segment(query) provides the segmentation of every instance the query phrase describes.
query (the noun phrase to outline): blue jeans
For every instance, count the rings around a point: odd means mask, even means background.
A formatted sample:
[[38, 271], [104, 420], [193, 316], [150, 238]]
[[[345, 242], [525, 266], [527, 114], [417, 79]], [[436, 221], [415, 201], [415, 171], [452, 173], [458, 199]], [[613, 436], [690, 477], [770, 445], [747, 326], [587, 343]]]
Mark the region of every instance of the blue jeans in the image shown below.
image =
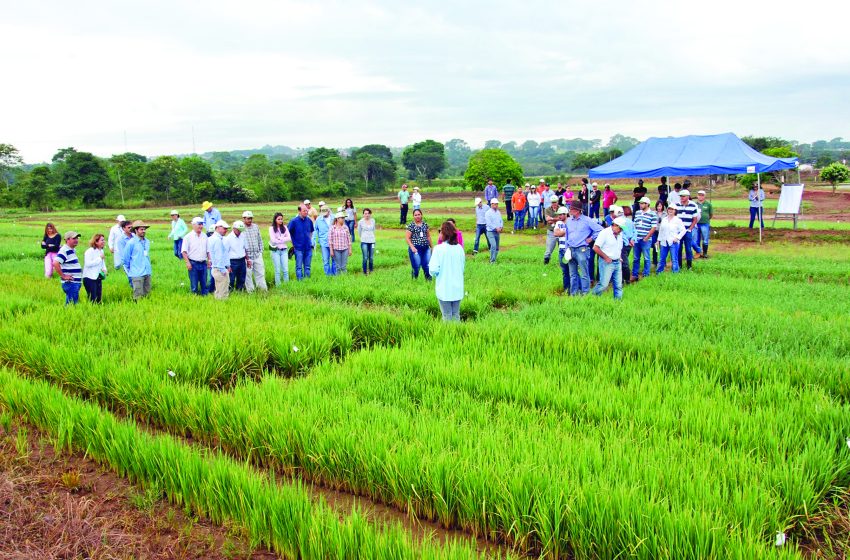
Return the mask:
[[459, 308], [460, 304], [460, 300], [456, 301], [444, 301], [437, 299], [441, 310], [442, 317], [444, 321], [460, 321]]
[[289, 282], [288, 261], [288, 249], [271, 251], [271, 255], [275, 272], [275, 284], [280, 285], [282, 276], [283, 282]]
[[303, 251], [295, 249], [296, 273], [296, 277], [299, 281], [305, 278], [309, 278], [310, 276], [312, 254], [313, 250], [310, 248]]
[[490, 263], [495, 263], [496, 261], [499, 249], [500, 236], [499, 232], [495, 231], [487, 231], [486, 235], [490, 249]]
[[247, 273], [247, 266], [245, 257], [240, 259], [230, 259], [231, 272], [229, 279], [229, 284], [230, 290], [245, 291], [245, 280]]
[[570, 292], [570, 272], [569, 265], [563, 262], [563, 258], [565, 253], [565, 249], [559, 249], [558, 255], [558, 259], [560, 266], [562, 270], [562, 283], [563, 291], [566, 295]]
[[199, 261], [189, 260], [192, 267], [188, 272], [191, 292], [202, 296], [208, 294], [208, 285], [206, 279], [208, 272], [207, 262], [203, 261]]
[[349, 231], [351, 238], [352, 243], [354, 243], [355, 239], [355, 221], [353, 220], [345, 220], [345, 224], [349, 230]]
[[530, 206], [529, 209], [528, 228], [534, 228], [538, 227], [540, 206]]
[[763, 214], [763, 210], [759, 212], [760, 208], [754, 207], [750, 207], [750, 215], [749, 228], [752, 229], [755, 221], [759, 218], [762, 230], [764, 227]]
[[333, 259], [333, 255], [332, 251], [329, 246], [321, 246], [322, 257], [323, 265], [323, 270], [326, 276], [331, 276], [335, 274], [335, 267]]
[[622, 266], [620, 260], [614, 260], [609, 264], [603, 259], [599, 258], [600, 276], [600, 280], [594, 288], [593, 294], [599, 296], [605, 291], [610, 283], [613, 283], [613, 297], [616, 299], [622, 299], [622, 289], [623, 285]]
[[479, 249], [479, 243], [481, 236], [484, 236], [488, 243], [488, 250], [490, 247], [490, 243], [486, 236], [486, 224], [476, 224], [476, 234], [475, 241], [473, 249], [476, 253]]
[[661, 244], [659, 260], [656, 274], [660, 274], [665, 270], [667, 256], [669, 253], [672, 263], [672, 273], [678, 273], [680, 264], [678, 260], [679, 248], [680, 243], [676, 242], [668, 246]]
[[600, 204], [601, 203], [597, 202], [590, 205], [590, 217], [593, 218], [599, 219], [600, 213]]
[[572, 257], [569, 262], [570, 280], [570, 295], [575, 295], [580, 291], [582, 295], [586, 295], [590, 289], [590, 278], [588, 272], [588, 263], [590, 260], [590, 248], [586, 246], [581, 247], [571, 248]]
[[374, 251], [374, 243], [367, 243], [361, 242], [362, 264], [362, 269], [364, 274], [368, 272], [372, 272], [374, 267], [373, 263]]
[[679, 245], [678, 256], [680, 267], [683, 260], [683, 253], [689, 268], [693, 260], [693, 253], [694, 249], [693, 240], [694, 232], [685, 230], [686, 232]]
[[640, 261], [643, 256], [643, 276], [647, 278], [650, 274], [651, 261], [650, 263], [650, 250], [652, 246], [652, 241], [645, 241], [640, 237], [635, 243], [634, 248], [634, 252], [632, 272], [632, 276], [638, 277], [640, 269]]
[[524, 228], [524, 224], [526, 209], [520, 210], [514, 210], [514, 230], [520, 230]]
[[183, 259], [182, 254], [182, 244], [183, 240], [182, 239], [178, 239], [173, 242], [174, 244], [174, 253], [175, 257], [182, 260]]
[[709, 245], [710, 231], [710, 223], [708, 224], [697, 224], [697, 225], [694, 231], [694, 247], [701, 248], [701, 245], [707, 246]]
[[81, 283], [75, 282], [63, 282], [62, 285], [63, 292], [65, 293], [65, 305], [72, 304], [76, 305], [79, 300], [79, 294], [81, 286]]
[[430, 281], [431, 277], [428, 265], [430, 259], [431, 251], [430, 247], [425, 246], [423, 247], [416, 247], [417, 251], [415, 254], [409, 247], [408, 250], [409, 257], [412, 267], [412, 274], [413, 278], [418, 278], [420, 267], [424, 273], [425, 279]]

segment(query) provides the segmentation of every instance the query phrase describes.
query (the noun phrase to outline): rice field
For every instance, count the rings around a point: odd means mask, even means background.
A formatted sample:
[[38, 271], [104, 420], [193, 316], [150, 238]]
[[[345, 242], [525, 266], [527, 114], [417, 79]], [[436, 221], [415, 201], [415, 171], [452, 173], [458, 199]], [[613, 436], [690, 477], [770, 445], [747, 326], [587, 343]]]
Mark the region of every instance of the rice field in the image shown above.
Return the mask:
[[[173, 257], [165, 225], [152, 227], [153, 294], [135, 304], [123, 275], [111, 274], [104, 283], [104, 305], [64, 308], [59, 282], [42, 278], [40, 241], [44, 218], [10, 214], [0, 219], [0, 417], [20, 416], [51, 435], [57, 451], [80, 450], [111, 469], [216, 522], [230, 521], [244, 527], [254, 542], [289, 558], [473, 558], [488, 554], [550, 558], [800, 558], [807, 523], [850, 487], [850, 333], [846, 325], [850, 286], [850, 244], [772, 244], [731, 252], [716, 251], [689, 273], [649, 278], [625, 288], [625, 299], [562, 297], [559, 267], [542, 265], [543, 235], [505, 235], [497, 266], [488, 266], [484, 253], [468, 260], [461, 324], [443, 324], [431, 284], [411, 279], [404, 241], [392, 203], [375, 213], [380, 225], [374, 275], [325, 278], [316, 256], [311, 280], [271, 289], [268, 295], [233, 294], [226, 302], [191, 296], [184, 266]], [[360, 509], [339, 513], [307, 490], [316, 487], [354, 494], [465, 535], [452, 541], [415, 539], [397, 524], [376, 522]], [[87, 237], [110, 227], [113, 211], [51, 213], [61, 232], [72, 227]], [[456, 216], [470, 249], [472, 213], [456, 213], [456, 200], [425, 215], [432, 227], [449, 214]], [[259, 223], [267, 223], [274, 208], [252, 207]], [[147, 209], [132, 215], [150, 220], [164, 211]], [[473, 537], [501, 545], [484, 553]], [[359, 269], [359, 245], [348, 269]]]

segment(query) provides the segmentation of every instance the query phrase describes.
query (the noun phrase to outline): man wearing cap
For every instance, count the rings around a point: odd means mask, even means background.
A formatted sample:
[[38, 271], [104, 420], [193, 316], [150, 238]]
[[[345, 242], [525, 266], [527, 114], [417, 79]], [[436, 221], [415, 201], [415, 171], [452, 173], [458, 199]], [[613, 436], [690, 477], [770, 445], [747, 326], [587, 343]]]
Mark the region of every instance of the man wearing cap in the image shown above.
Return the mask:
[[123, 251], [123, 259], [124, 265], [133, 287], [133, 300], [138, 300], [148, 296], [151, 291], [151, 279], [152, 271], [150, 257], [150, 240], [146, 239], [146, 231], [148, 227], [144, 222], [138, 220], [132, 223], [134, 236], [126, 245]]
[[72, 230], [65, 233], [64, 237], [65, 243], [59, 250], [55, 258], [53, 265], [61, 280], [62, 289], [65, 294], [65, 305], [71, 304], [76, 305], [79, 300], [79, 293], [82, 282], [82, 267], [75, 250], [81, 235], [75, 231]]
[[591, 186], [591, 190], [589, 193], [590, 215], [591, 218], [599, 220], [600, 216], [601, 191], [598, 188], [598, 184], [594, 181]]
[[[515, 231], [524, 229], [524, 223], [527, 204], [527, 195], [523, 189], [517, 189], [515, 193], [513, 194], [511, 199], [514, 215], [514, 221], [513, 230]], [[526, 183], [525, 187], [528, 188], [530, 184]]]
[[557, 196], [548, 183], [544, 183], [544, 187], [541, 194], [543, 210], [544, 214], [544, 221], [545, 219], [545, 212], [552, 204], [553, 198], [556, 202], [555, 209], [556, 212], [559, 205]]
[[488, 251], [490, 248], [490, 242], [487, 237], [486, 216], [489, 211], [489, 207], [484, 204], [482, 198], [476, 196], [475, 201], [476, 227], [476, 234], [473, 249], [473, 255], [477, 254], [479, 250], [479, 242], [482, 235], [484, 236], [488, 244]]
[[710, 232], [710, 221], [713, 216], [713, 206], [711, 202], [706, 199], [706, 192], [703, 190], [698, 190], [698, 199], [696, 203], [699, 209], [700, 215], [695, 231], [694, 242], [695, 247], [701, 247], [702, 250], [700, 258], [708, 259], [708, 251]]
[[291, 220], [288, 225], [295, 254], [296, 266], [296, 277], [299, 281], [310, 276], [310, 270], [312, 257], [314, 224], [308, 217], [308, 210], [307, 205], [303, 204], [299, 206], [298, 215]]
[[210, 201], [205, 201], [202, 203], [202, 207], [204, 222], [204, 228], [208, 236], [212, 235], [215, 229], [215, 224], [223, 219], [220, 212], [217, 208], [216, 209]]
[[229, 286], [230, 290], [245, 291], [245, 280], [247, 273], [247, 268], [251, 266], [251, 262], [247, 255], [245, 244], [245, 237], [243, 234], [245, 227], [244, 222], [238, 220], [233, 223], [231, 231], [224, 239], [224, 243], [227, 248], [230, 261], [230, 267]]
[[313, 245], [320, 247], [322, 256], [323, 266], [323, 270], [326, 276], [330, 276], [334, 275], [335, 269], [332, 252], [330, 246], [329, 235], [334, 219], [330, 212], [330, 208], [326, 205], [320, 207], [321, 214], [314, 224], [315, 228], [313, 238]]
[[252, 293], [255, 288], [265, 292], [268, 290], [265, 277], [265, 269], [263, 257], [263, 242], [259, 226], [253, 222], [253, 212], [245, 210], [242, 215], [244, 226], [244, 230], [242, 237], [244, 238], [247, 257], [250, 263], [247, 268], [245, 280], [245, 287], [248, 293]]
[[507, 179], [506, 183], [503, 187], [502, 191], [506, 209], [506, 217], [508, 221], [512, 221], [514, 218], [512, 203], [512, 198], [517, 188], [512, 184], [512, 179]]
[[419, 191], [419, 187], [414, 187], [411, 197], [412, 211], [421, 210], [422, 196]]
[[[690, 200], [690, 194], [688, 190], [683, 188], [679, 193], [680, 201], [676, 206], [677, 216], [682, 222], [686, 228], [686, 232], [678, 248], [678, 253], [679, 263], [681, 264], [683, 250], [686, 257], [687, 265], [687, 269], [692, 269], [693, 253], [694, 249], [693, 242], [693, 232], [700, 217], [699, 207], [694, 202]], [[697, 253], [702, 252], [697, 248]]]
[[556, 245], [557, 241], [554, 236], [554, 227], [558, 219], [559, 202], [557, 197], [554, 195], [550, 197], [550, 204], [544, 211], [544, 218], [547, 225], [546, 240], [546, 247], [544, 255], [544, 265], [549, 263], [552, 254]]
[[766, 197], [765, 192], [758, 184], [754, 183], [748, 192], [749, 208], [750, 214], [749, 229], [753, 229], [755, 221], [758, 219], [762, 230], [764, 229], [763, 212], [763, 205]]
[[494, 183], [493, 178], [488, 178], [487, 183], [484, 189], [483, 198], [485, 201], [489, 201], [494, 198], [498, 198], [498, 189]]
[[643, 277], [646, 278], [650, 275], [650, 250], [652, 246], [652, 238], [658, 227], [658, 217], [655, 211], [650, 209], [651, 203], [649, 197], [642, 197], [639, 201], [640, 208], [635, 215], [634, 222], [637, 238], [634, 247], [633, 267], [631, 272], [632, 280], [637, 281], [639, 277], [641, 256], [643, 259]]
[[230, 265], [229, 252], [224, 240], [225, 235], [229, 226], [225, 221], [219, 220], [214, 226], [214, 231], [209, 239], [208, 246], [210, 258], [210, 265], [215, 283], [214, 294], [216, 299], [227, 299], [229, 295], [229, 285]]
[[624, 244], [622, 230], [625, 225], [626, 218], [621, 216], [616, 218], [610, 227], [603, 230], [599, 233], [594, 243], [593, 250], [600, 258], [600, 279], [593, 291], [594, 295], [599, 296], [606, 290], [609, 284], [613, 283], [613, 299], [622, 299], [622, 290], [623, 284], [622, 269], [620, 261]]
[[633, 196], [634, 200], [632, 206], [632, 213], [636, 212], [639, 208], [639, 200], [644, 197], [648, 195], [648, 189], [644, 185], [643, 179], [639, 179], [637, 187], [633, 191]]
[[566, 248], [567, 250], [566, 239], [566, 235], [567, 229], [566, 222], [569, 216], [569, 210], [565, 207], [559, 207], [557, 210], [557, 218], [553, 228], [553, 237], [557, 240], [559, 247], [559, 252], [558, 261], [562, 270], [562, 287], [564, 296], [570, 294], [570, 271], [568, 262], [565, 262]]
[[407, 222], [407, 215], [408, 213], [410, 193], [408, 191], [408, 184], [403, 184], [400, 190], [397, 195], [400, 205], [400, 225], [404, 226]]
[[208, 278], [208, 271], [210, 267], [210, 261], [208, 251], [208, 238], [204, 232], [204, 222], [202, 217], [196, 217], [191, 220], [192, 230], [183, 239], [181, 250], [183, 259], [187, 267], [190, 283], [191, 292], [203, 296], [209, 293], [210, 280]]
[[129, 276], [128, 271], [124, 264], [123, 256], [127, 243], [134, 238], [132, 226], [132, 222], [125, 220], [120, 223], [122, 234], [116, 244], [116, 257], [120, 257], [120, 265], [127, 276], [130, 287], [132, 288], [132, 282]]
[[500, 234], [503, 229], [503, 220], [498, 208], [499, 202], [498, 198], [493, 197], [490, 201], [490, 208], [485, 215], [486, 223], [486, 235], [490, 249], [490, 263], [495, 264], [499, 249]]
[[108, 248], [113, 255], [114, 263], [114, 269], [118, 269], [121, 265], [121, 258], [120, 253], [118, 250], [118, 243], [123, 234], [121, 223], [126, 221], [125, 215], [118, 215], [116, 218], [116, 224], [111, 227], [107, 241]]
[[557, 236], [566, 236], [566, 247], [570, 249], [571, 257], [569, 262], [570, 278], [570, 296], [580, 293], [585, 296], [590, 290], [589, 264], [591, 260], [589, 244], [595, 240], [602, 228], [598, 222], [582, 214], [583, 206], [580, 201], [576, 200], [570, 203], [569, 213], [570, 217], [566, 221], [566, 231]]
[[189, 231], [189, 230], [184, 220], [180, 218], [178, 210], [175, 209], [170, 211], [171, 219], [171, 230], [168, 236], [173, 242], [175, 258], [182, 259], [182, 242], [183, 238]]
[[307, 215], [311, 221], [315, 223], [318, 216], [318, 211], [314, 208], [313, 208], [310, 200], [304, 200], [304, 204], [307, 208]]
[[610, 184], [606, 184], [602, 193], [602, 200], [603, 218], [608, 216], [610, 207], [617, 202], [618, 198], [615, 192], [611, 189]]

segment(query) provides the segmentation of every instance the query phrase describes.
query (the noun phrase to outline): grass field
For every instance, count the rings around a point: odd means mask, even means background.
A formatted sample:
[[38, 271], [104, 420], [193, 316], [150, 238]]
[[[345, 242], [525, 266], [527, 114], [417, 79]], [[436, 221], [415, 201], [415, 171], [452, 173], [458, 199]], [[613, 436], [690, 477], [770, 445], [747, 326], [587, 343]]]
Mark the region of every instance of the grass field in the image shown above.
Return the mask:
[[[57, 451], [80, 450], [120, 474], [217, 523], [227, 521], [244, 528], [254, 542], [291, 558], [472, 558], [484, 554], [472, 537], [502, 544], [495, 554], [552, 558], [801, 558], [813, 524], [850, 486], [850, 332], [846, 325], [850, 286], [850, 245], [844, 242], [814, 244], [774, 242], [733, 252], [715, 252], [691, 272], [646, 279], [625, 289], [625, 299], [562, 297], [559, 267], [542, 264], [542, 235], [505, 235], [498, 265], [489, 266], [483, 254], [468, 260], [461, 324], [442, 324], [432, 285], [411, 280], [402, 232], [389, 226], [379, 231], [374, 275], [324, 278], [316, 256], [311, 280], [272, 289], [268, 296], [236, 294], [225, 302], [190, 296], [185, 268], [172, 256], [160, 210], [146, 209], [129, 216], [153, 221], [153, 293], [148, 300], [134, 304], [123, 274], [111, 274], [104, 283], [104, 305], [65, 308], [58, 281], [43, 279], [39, 242], [46, 217], [7, 213], [0, 221], [0, 317], [0, 427], [19, 417], [49, 434]], [[413, 538], [401, 525], [370, 520], [366, 510], [339, 512], [309, 491], [313, 485], [359, 496], [457, 532], [453, 541]], [[107, 233], [115, 211], [50, 214], [61, 230]], [[440, 200], [426, 217], [433, 227], [445, 216], [456, 215], [471, 247], [472, 209], [457, 214], [458, 200]], [[393, 202], [369, 201], [383, 227], [396, 222]], [[253, 206], [260, 223], [267, 223], [274, 206]], [[783, 547], [775, 546], [777, 532], [788, 535]], [[360, 268], [357, 247], [349, 270]], [[238, 214], [227, 207], [225, 220]]]

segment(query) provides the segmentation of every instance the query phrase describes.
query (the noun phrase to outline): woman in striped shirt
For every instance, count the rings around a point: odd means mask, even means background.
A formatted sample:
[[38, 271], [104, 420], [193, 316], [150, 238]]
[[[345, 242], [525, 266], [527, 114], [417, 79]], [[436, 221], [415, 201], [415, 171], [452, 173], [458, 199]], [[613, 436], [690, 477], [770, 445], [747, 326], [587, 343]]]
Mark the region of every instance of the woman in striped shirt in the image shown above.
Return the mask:
[[350, 233], [346, 223], [346, 211], [336, 212], [335, 221], [329, 232], [328, 237], [330, 249], [333, 251], [333, 259], [336, 266], [337, 274], [347, 273], [347, 262], [352, 253], [352, 242]]

